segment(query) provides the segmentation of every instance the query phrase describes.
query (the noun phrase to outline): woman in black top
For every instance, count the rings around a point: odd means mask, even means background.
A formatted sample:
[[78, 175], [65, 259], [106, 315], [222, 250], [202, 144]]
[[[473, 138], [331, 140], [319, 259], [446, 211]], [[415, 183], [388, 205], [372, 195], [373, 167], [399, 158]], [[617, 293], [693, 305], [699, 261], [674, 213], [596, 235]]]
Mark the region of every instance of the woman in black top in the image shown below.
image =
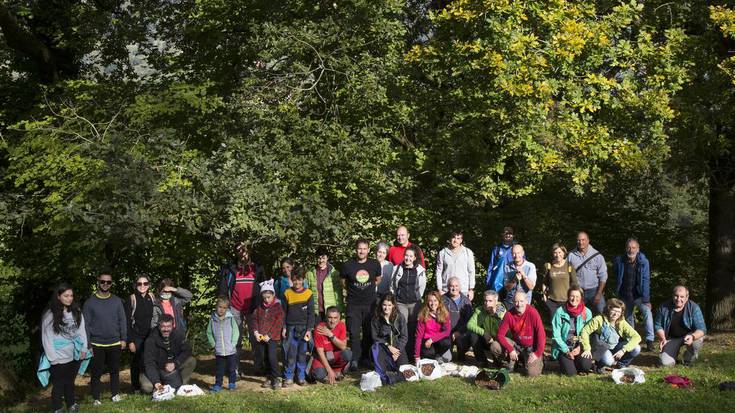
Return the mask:
[[125, 302], [125, 308], [128, 322], [128, 326], [127, 330], [128, 334], [128, 348], [132, 354], [130, 370], [132, 387], [134, 392], [140, 392], [140, 383], [139, 376], [143, 369], [143, 345], [151, 330], [155, 301], [155, 297], [150, 291], [150, 277], [146, 274], [139, 274], [133, 285], [133, 291], [129, 298]]
[[399, 380], [403, 377], [398, 371], [398, 366], [408, 363], [405, 346], [408, 340], [406, 321], [397, 309], [396, 301], [394, 295], [389, 293], [380, 299], [371, 323], [371, 334], [373, 342], [371, 349], [371, 354], [376, 372], [381, 375], [381, 379], [386, 385]]

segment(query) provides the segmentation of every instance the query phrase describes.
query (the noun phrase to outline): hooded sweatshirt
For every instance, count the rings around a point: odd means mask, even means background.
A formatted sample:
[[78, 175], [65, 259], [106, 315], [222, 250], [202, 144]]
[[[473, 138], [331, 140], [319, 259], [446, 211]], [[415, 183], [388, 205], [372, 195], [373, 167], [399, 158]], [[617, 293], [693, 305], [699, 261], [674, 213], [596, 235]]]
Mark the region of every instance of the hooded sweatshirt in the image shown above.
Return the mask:
[[[62, 325], [58, 334], [53, 331], [53, 316], [50, 310], [47, 310], [42, 317], [41, 328], [41, 333], [44, 352], [51, 365], [64, 364], [74, 360], [75, 345], [74, 341], [78, 341], [80, 349], [87, 349], [87, 334], [85, 328], [84, 316], [82, 314], [79, 325], [77, 325], [71, 312], [67, 311], [63, 312]], [[64, 344], [57, 347], [55, 343], [60, 344]]]

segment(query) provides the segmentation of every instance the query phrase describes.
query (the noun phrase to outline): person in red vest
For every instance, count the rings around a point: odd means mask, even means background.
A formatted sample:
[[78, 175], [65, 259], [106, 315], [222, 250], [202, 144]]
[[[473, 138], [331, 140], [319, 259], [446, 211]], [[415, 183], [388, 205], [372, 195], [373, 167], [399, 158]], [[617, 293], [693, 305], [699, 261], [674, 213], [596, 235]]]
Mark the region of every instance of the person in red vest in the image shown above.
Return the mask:
[[[409, 240], [410, 234], [405, 226], [398, 226], [396, 234], [396, 240], [393, 246], [390, 247], [388, 254], [388, 260], [395, 266], [400, 265], [404, 260], [404, 255], [407, 248], [413, 245]], [[418, 250], [418, 260], [425, 269], [426, 267], [423, 251], [417, 246], [414, 247]]]

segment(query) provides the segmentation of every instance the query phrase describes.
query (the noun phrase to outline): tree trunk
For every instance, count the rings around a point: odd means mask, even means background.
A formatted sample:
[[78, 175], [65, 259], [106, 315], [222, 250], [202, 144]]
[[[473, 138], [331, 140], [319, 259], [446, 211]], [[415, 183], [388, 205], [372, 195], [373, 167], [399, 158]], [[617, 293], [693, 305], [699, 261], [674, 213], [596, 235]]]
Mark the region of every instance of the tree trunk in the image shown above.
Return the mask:
[[735, 328], [735, 172], [732, 168], [735, 164], [732, 159], [720, 159], [716, 166], [710, 179], [709, 228], [709, 263], [706, 287], [706, 311], [705, 315], [708, 328], [715, 330], [727, 330]]

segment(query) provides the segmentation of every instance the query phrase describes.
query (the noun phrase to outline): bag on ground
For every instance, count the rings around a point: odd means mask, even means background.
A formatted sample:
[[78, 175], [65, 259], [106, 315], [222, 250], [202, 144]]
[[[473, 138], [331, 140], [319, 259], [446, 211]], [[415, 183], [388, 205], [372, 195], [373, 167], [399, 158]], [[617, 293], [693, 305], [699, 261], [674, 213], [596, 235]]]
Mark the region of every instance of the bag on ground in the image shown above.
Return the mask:
[[195, 383], [190, 385], [183, 385], [177, 390], [176, 395], [179, 396], [187, 397], [200, 396], [205, 394], [203, 390], [199, 388]]
[[[415, 381], [419, 381], [419, 373], [418, 369], [414, 366], [409, 364], [406, 364], [399, 367], [399, 370], [404, 377], [406, 381], [412, 382]], [[410, 371], [412, 373], [406, 373]]]
[[163, 401], [172, 399], [176, 396], [176, 392], [174, 388], [169, 385], [165, 385], [161, 391], [153, 390], [152, 401]]
[[618, 369], [613, 370], [611, 374], [613, 381], [617, 384], [640, 384], [645, 382], [645, 377], [643, 371], [637, 368], [629, 367]]
[[375, 391], [377, 388], [382, 386], [382, 382], [379, 374], [374, 371], [372, 371], [363, 374], [360, 381], [360, 387], [362, 391]]
[[434, 380], [442, 377], [443, 373], [440, 364], [436, 360], [430, 359], [420, 359], [417, 364], [420, 379], [425, 380]]

